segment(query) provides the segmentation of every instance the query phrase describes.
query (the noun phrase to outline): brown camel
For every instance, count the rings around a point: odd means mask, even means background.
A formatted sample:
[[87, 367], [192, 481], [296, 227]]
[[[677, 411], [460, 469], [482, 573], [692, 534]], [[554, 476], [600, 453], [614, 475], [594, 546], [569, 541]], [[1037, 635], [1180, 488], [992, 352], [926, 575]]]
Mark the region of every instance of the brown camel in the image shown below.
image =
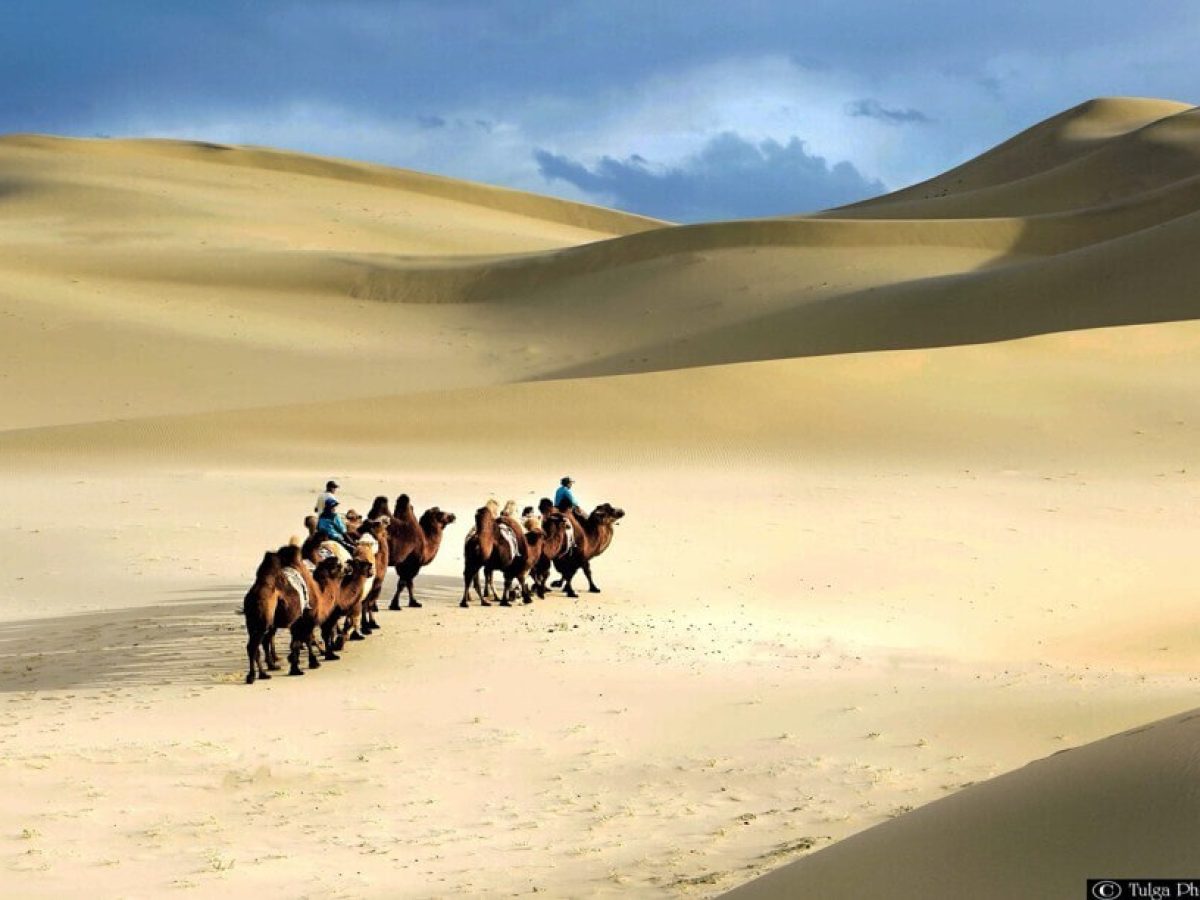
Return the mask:
[[308, 605], [302, 621], [297, 623], [297, 629], [303, 630], [309, 656], [308, 669], [319, 668], [320, 664], [316, 656], [315, 649], [320, 649], [327, 659], [336, 659], [331, 648], [318, 638], [319, 630], [333, 605], [332, 584], [338, 581], [342, 574], [342, 564], [338, 558], [333, 556], [323, 559], [311, 569], [303, 557], [301, 548], [293, 543], [280, 549], [279, 554], [286, 576], [289, 569], [295, 570], [291, 577], [293, 583], [297, 580], [301, 582], [307, 595]]
[[[525, 604], [533, 601], [525, 580], [530, 569], [530, 549], [524, 530], [513, 518], [505, 516], [496, 516], [496, 503], [490, 502], [476, 511], [475, 527], [465, 542], [464, 591], [459, 607], [466, 608], [469, 604], [469, 592], [473, 586], [482, 606], [491, 606], [487, 596], [496, 596], [492, 584], [493, 572], [500, 571], [504, 577], [504, 587], [499, 599], [501, 605], [511, 606], [510, 593], [515, 581]], [[479, 571], [484, 571], [484, 588], [480, 590]], [[501, 532], [506, 530], [511, 537], [512, 545]]]
[[530, 573], [534, 591], [541, 599], [546, 596], [547, 581], [553, 562], [565, 554], [570, 548], [567, 539], [566, 519], [555, 510], [541, 515], [540, 522], [534, 522], [532, 518], [525, 522], [528, 528], [526, 536], [530, 547]]
[[573, 546], [554, 560], [554, 565], [562, 577], [552, 585], [562, 585], [568, 597], [578, 597], [571, 583], [576, 572], [582, 569], [588, 582], [590, 592], [599, 594], [600, 590], [596, 585], [591, 574], [590, 561], [604, 552], [612, 542], [615, 522], [625, 515], [624, 511], [607, 503], [597, 506], [590, 515], [585, 518], [580, 515], [581, 511], [564, 502], [558, 509], [571, 527]]
[[361, 527], [361, 542], [368, 546], [374, 540], [375, 550], [375, 572], [363, 604], [362, 623], [362, 633], [368, 634], [381, 627], [375, 617], [378, 610], [378, 599], [382, 592], [383, 583], [389, 568], [390, 555], [387, 534], [387, 523], [391, 520], [389, 516], [385, 515], [377, 519], [373, 518], [365, 521]]
[[376, 563], [378, 551], [378, 542], [373, 537], [368, 541], [361, 542], [356, 548], [353, 559], [368, 564], [370, 568], [365, 577], [361, 582], [359, 595], [355, 598], [347, 598], [352, 603], [346, 615], [344, 632], [348, 632], [348, 639], [355, 641], [365, 639], [362, 622], [367, 599], [376, 577]]
[[[343, 650], [348, 634], [354, 639], [352, 632], [355, 614], [360, 610], [367, 583], [374, 575], [374, 565], [372, 561], [357, 554], [348, 564], [341, 566], [341, 576], [330, 580], [326, 592], [330, 602], [328, 610], [320, 625], [322, 639], [326, 647], [326, 659], [336, 659], [336, 655], [330, 656], [329, 649]], [[340, 630], [338, 626], [345, 620], [345, 628]]]
[[[274, 642], [276, 631], [280, 628], [290, 629], [291, 641], [288, 658], [290, 675], [296, 676], [304, 674], [299, 665], [300, 650], [308, 645], [312, 631], [311, 626], [306, 626], [303, 614], [305, 610], [301, 592], [285, 574], [280, 552], [266, 552], [258, 567], [254, 583], [245, 595], [243, 609], [248, 634], [247, 649], [249, 665], [245, 683], [252, 684], [256, 678], [269, 679], [268, 670], [279, 670]], [[283, 548], [298, 552], [298, 547]]]
[[298, 568], [308, 588], [310, 599], [310, 608], [306, 623], [310, 642], [310, 668], [319, 667], [319, 663], [314, 665], [315, 658], [311, 649], [317, 643], [326, 660], [340, 659], [334, 651], [333, 639], [326, 640], [326, 636], [331, 634], [339, 615], [339, 593], [342, 580], [346, 570], [343, 563], [333, 556], [321, 560], [311, 573], [307, 565], [301, 564]]
[[407, 493], [397, 497], [393, 516], [387, 527], [389, 562], [396, 572], [398, 579], [395, 593], [388, 608], [394, 610], [400, 609], [399, 598], [402, 590], [407, 589], [409, 607], [418, 608], [422, 605], [413, 598], [413, 583], [421, 568], [431, 563], [439, 550], [445, 527], [457, 520], [454, 514], [442, 512], [438, 507], [429, 508], [418, 521]]

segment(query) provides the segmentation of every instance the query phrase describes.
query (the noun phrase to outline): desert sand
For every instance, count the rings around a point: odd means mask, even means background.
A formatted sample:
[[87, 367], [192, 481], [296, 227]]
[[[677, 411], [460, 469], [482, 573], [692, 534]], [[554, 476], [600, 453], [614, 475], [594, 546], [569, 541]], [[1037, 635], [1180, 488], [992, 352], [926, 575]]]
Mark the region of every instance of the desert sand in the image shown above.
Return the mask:
[[[1081, 896], [1085, 877], [1188, 872], [1200, 834], [1195, 755], [1200, 626], [1190, 566], [1196, 535], [1200, 354], [1200, 112], [1166, 100], [1100, 99], [1066, 111], [932, 181], [853, 207], [793, 218], [684, 226], [432, 176], [266, 149], [162, 141], [0, 137], [1, 491], [7, 500], [0, 635], [0, 867], [10, 896], [241, 896], [426, 897], [458, 895], [856, 897], [889, 884], [893, 896]], [[381, 613], [382, 630], [315, 672], [246, 686], [241, 601], [263, 552], [290, 539], [327, 477], [360, 512], [379, 493], [457, 512], [438, 559], [416, 581], [423, 608]], [[523, 607], [460, 610], [462, 543], [473, 511], [489, 497], [533, 503], [571, 473], [586, 507], [607, 501], [626, 509], [612, 546], [593, 566], [601, 594], [553, 595]]]

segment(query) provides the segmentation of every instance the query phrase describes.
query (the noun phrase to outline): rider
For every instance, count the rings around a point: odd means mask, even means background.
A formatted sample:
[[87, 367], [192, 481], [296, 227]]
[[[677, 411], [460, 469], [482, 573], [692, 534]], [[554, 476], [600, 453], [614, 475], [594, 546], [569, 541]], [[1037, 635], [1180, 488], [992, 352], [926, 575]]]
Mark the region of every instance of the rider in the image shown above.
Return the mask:
[[353, 553], [355, 545], [336, 509], [339, 502], [336, 497], [329, 496], [325, 499], [324, 508], [317, 522], [317, 532], [327, 539], [335, 541]]
[[564, 476], [560, 481], [560, 485], [557, 489], [554, 498], [554, 506], [560, 509], [579, 509], [579, 504], [571, 488], [575, 482], [570, 476]]
[[319, 514], [324, 513], [326, 502], [329, 498], [334, 497], [339, 486], [337, 482], [333, 480], [326, 481], [325, 490], [318, 497], [313, 511]]

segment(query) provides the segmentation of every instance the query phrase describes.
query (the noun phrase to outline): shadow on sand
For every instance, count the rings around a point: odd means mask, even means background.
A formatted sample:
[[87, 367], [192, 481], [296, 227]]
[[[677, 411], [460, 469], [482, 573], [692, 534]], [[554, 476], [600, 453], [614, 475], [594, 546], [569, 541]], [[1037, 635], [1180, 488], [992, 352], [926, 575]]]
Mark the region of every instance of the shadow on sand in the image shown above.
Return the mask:
[[[246, 586], [223, 585], [172, 593], [171, 599], [158, 605], [107, 610], [0, 624], [0, 693], [146, 685], [188, 685], [241, 684], [246, 671], [246, 634], [241, 608]], [[430, 609], [456, 605], [461, 595], [461, 578], [425, 575], [418, 577], [415, 596]], [[385, 640], [398, 628], [404, 617], [385, 609], [395, 583], [389, 581], [381, 598], [383, 630], [373, 639]], [[287, 635], [276, 638], [281, 657], [287, 653]], [[422, 610], [405, 610], [405, 615], [420, 615]]]

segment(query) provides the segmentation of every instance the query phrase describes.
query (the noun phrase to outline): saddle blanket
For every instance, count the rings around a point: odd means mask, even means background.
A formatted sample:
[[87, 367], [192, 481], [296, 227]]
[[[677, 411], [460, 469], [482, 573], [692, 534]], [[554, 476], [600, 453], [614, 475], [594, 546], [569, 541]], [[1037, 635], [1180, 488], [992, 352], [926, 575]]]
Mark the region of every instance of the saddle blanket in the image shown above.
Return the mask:
[[301, 599], [301, 609], [306, 610], [310, 607], [309, 595], [306, 582], [300, 572], [291, 566], [287, 566], [282, 570], [285, 577], [299, 595]]
[[520, 555], [518, 547], [518, 543], [514, 532], [509, 524], [502, 522], [497, 522], [497, 533], [505, 542], [508, 546], [512, 557], [515, 558]]

